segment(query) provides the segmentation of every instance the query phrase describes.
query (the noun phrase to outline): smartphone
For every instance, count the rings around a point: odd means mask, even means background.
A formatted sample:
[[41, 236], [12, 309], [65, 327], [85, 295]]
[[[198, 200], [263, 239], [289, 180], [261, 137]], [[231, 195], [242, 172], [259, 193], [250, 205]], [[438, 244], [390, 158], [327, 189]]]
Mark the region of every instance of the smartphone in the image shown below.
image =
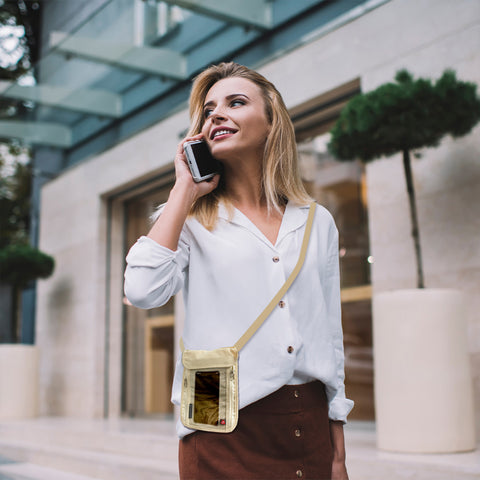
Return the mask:
[[192, 176], [195, 182], [199, 182], [207, 180], [213, 177], [218, 171], [218, 162], [212, 155], [208, 146], [207, 143], [202, 140], [196, 140], [183, 143], [184, 149]]

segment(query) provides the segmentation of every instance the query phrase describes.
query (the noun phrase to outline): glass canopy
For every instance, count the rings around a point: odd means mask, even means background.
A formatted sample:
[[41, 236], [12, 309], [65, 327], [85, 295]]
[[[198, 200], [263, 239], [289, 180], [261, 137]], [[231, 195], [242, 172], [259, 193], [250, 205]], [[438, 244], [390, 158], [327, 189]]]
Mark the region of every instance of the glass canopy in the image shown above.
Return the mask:
[[164, 0], [122, 0], [51, 2], [42, 2], [43, 13], [41, 51], [40, 59], [35, 66], [36, 85], [27, 86], [4, 81], [0, 82], [0, 96], [16, 100], [24, 106], [15, 117], [0, 119], [0, 138], [16, 138], [31, 145], [53, 147], [63, 150], [66, 166], [113, 145], [160, 120], [185, 104], [193, 77], [207, 65], [224, 60], [233, 60], [254, 67], [302, 42], [306, 38], [365, 1], [363, 0]]

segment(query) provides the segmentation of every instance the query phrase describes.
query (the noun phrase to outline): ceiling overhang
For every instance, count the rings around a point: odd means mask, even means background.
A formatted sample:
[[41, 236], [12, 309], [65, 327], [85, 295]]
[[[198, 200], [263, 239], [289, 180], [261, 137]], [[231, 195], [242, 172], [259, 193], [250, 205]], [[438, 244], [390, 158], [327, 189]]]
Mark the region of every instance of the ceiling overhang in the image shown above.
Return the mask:
[[36, 145], [52, 146], [59, 148], [69, 148], [72, 144], [72, 135], [71, 130], [63, 125], [59, 124], [44, 122], [31, 122], [12, 120], [0, 120], [0, 138], [18, 138], [28, 143]]
[[65, 38], [65, 34], [58, 32], [52, 32], [50, 42], [60, 52], [77, 56], [135, 71], [181, 80], [187, 78], [187, 64], [185, 56], [175, 51], [168, 49], [110, 42], [82, 36], [70, 36]]
[[[111, 0], [92, 10], [84, 22], [68, 33], [49, 31], [50, 45], [43, 45], [44, 55], [35, 67], [40, 83], [32, 86], [0, 82], [0, 97], [30, 103], [27, 109], [18, 107], [18, 117], [9, 117], [0, 123], [0, 137], [19, 139], [27, 143], [54, 146], [66, 150], [65, 166], [106, 149], [161, 120], [186, 103], [191, 86], [190, 80], [207, 66], [217, 62], [233, 60], [253, 67], [302, 43], [312, 33], [333, 24], [338, 28], [338, 19], [361, 6], [368, 5], [357, 16], [389, 0], [158, 0], [128, 2]], [[159, 29], [159, 21], [165, 13], [179, 14], [178, 18], [167, 18], [167, 29]]]
[[94, 115], [111, 117], [116, 118], [122, 116], [122, 99], [120, 95], [105, 90], [81, 89], [46, 85], [22, 86], [10, 81], [0, 81], [0, 96], [32, 102], [48, 106], [86, 113]]
[[223, 0], [220, 2], [217, 0], [162, 0], [166, 3], [190, 10], [194, 12], [224, 21], [229, 23], [242, 25], [242, 26], [268, 29], [273, 26], [273, 9], [272, 2], [268, 0]]

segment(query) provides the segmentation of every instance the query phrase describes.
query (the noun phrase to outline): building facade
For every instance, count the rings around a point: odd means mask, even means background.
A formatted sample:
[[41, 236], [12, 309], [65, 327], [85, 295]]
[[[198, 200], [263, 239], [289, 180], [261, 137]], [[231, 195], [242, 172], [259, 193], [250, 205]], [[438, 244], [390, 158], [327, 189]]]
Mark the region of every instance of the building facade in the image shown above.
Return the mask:
[[[279, 88], [296, 128], [302, 175], [309, 192], [334, 215], [340, 232], [343, 322], [345, 337], [347, 395], [357, 403], [350, 418], [374, 419], [371, 300], [374, 294], [395, 288], [415, 288], [414, 252], [411, 240], [407, 198], [400, 155], [375, 161], [366, 167], [357, 162], [337, 163], [327, 152], [328, 133], [342, 107], [355, 93], [368, 91], [391, 79], [403, 67], [417, 76], [436, 78], [447, 68], [453, 68], [460, 79], [480, 83], [480, 5], [476, 1], [420, 0], [217, 2], [98, 0], [94, 2], [47, 1], [43, 12], [42, 59], [38, 65], [39, 85], [57, 86], [61, 99], [49, 105], [46, 92], [36, 111], [35, 163], [38, 170], [56, 178], [38, 179], [38, 245], [57, 260], [54, 276], [38, 283], [36, 294], [36, 343], [40, 350], [40, 407], [42, 415], [93, 417], [140, 416], [174, 416], [169, 400], [174, 361], [183, 320], [182, 298], [175, 298], [163, 307], [145, 312], [128, 305], [123, 296], [123, 274], [127, 249], [150, 227], [148, 217], [156, 206], [166, 200], [174, 179], [172, 156], [189, 123], [186, 101], [192, 77], [209, 64], [230, 59], [259, 70]], [[468, 300], [469, 346], [478, 419], [480, 415], [480, 223], [477, 206], [480, 202], [480, 127], [459, 140], [445, 139], [438, 148], [422, 150], [422, 158], [413, 161], [427, 287], [456, 288], [466, 293]], [[45, 128], [55, 122], [57, 132]]]

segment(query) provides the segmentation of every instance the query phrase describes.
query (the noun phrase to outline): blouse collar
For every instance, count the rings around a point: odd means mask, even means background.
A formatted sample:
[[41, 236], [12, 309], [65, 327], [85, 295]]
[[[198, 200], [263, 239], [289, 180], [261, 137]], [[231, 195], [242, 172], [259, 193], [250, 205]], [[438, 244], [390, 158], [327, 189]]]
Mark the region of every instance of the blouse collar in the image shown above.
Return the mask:
[[231, 223], [244, 227], [256, 236], [270, 247], [275, 247], [280, 244], [285, 237], [290, 233], [302, 227], [306, 222], [308, 214], [309, 205], [298, 205], [288, 200], [283, 216], [282, 221], [275, 245], [274, 246], [254, 224], [250, 219], [239, 210], [234, 207], [232, 219], [230, 218], [229, 211], [223, 202], [219, 203], [218, 214], [219, 218]]

